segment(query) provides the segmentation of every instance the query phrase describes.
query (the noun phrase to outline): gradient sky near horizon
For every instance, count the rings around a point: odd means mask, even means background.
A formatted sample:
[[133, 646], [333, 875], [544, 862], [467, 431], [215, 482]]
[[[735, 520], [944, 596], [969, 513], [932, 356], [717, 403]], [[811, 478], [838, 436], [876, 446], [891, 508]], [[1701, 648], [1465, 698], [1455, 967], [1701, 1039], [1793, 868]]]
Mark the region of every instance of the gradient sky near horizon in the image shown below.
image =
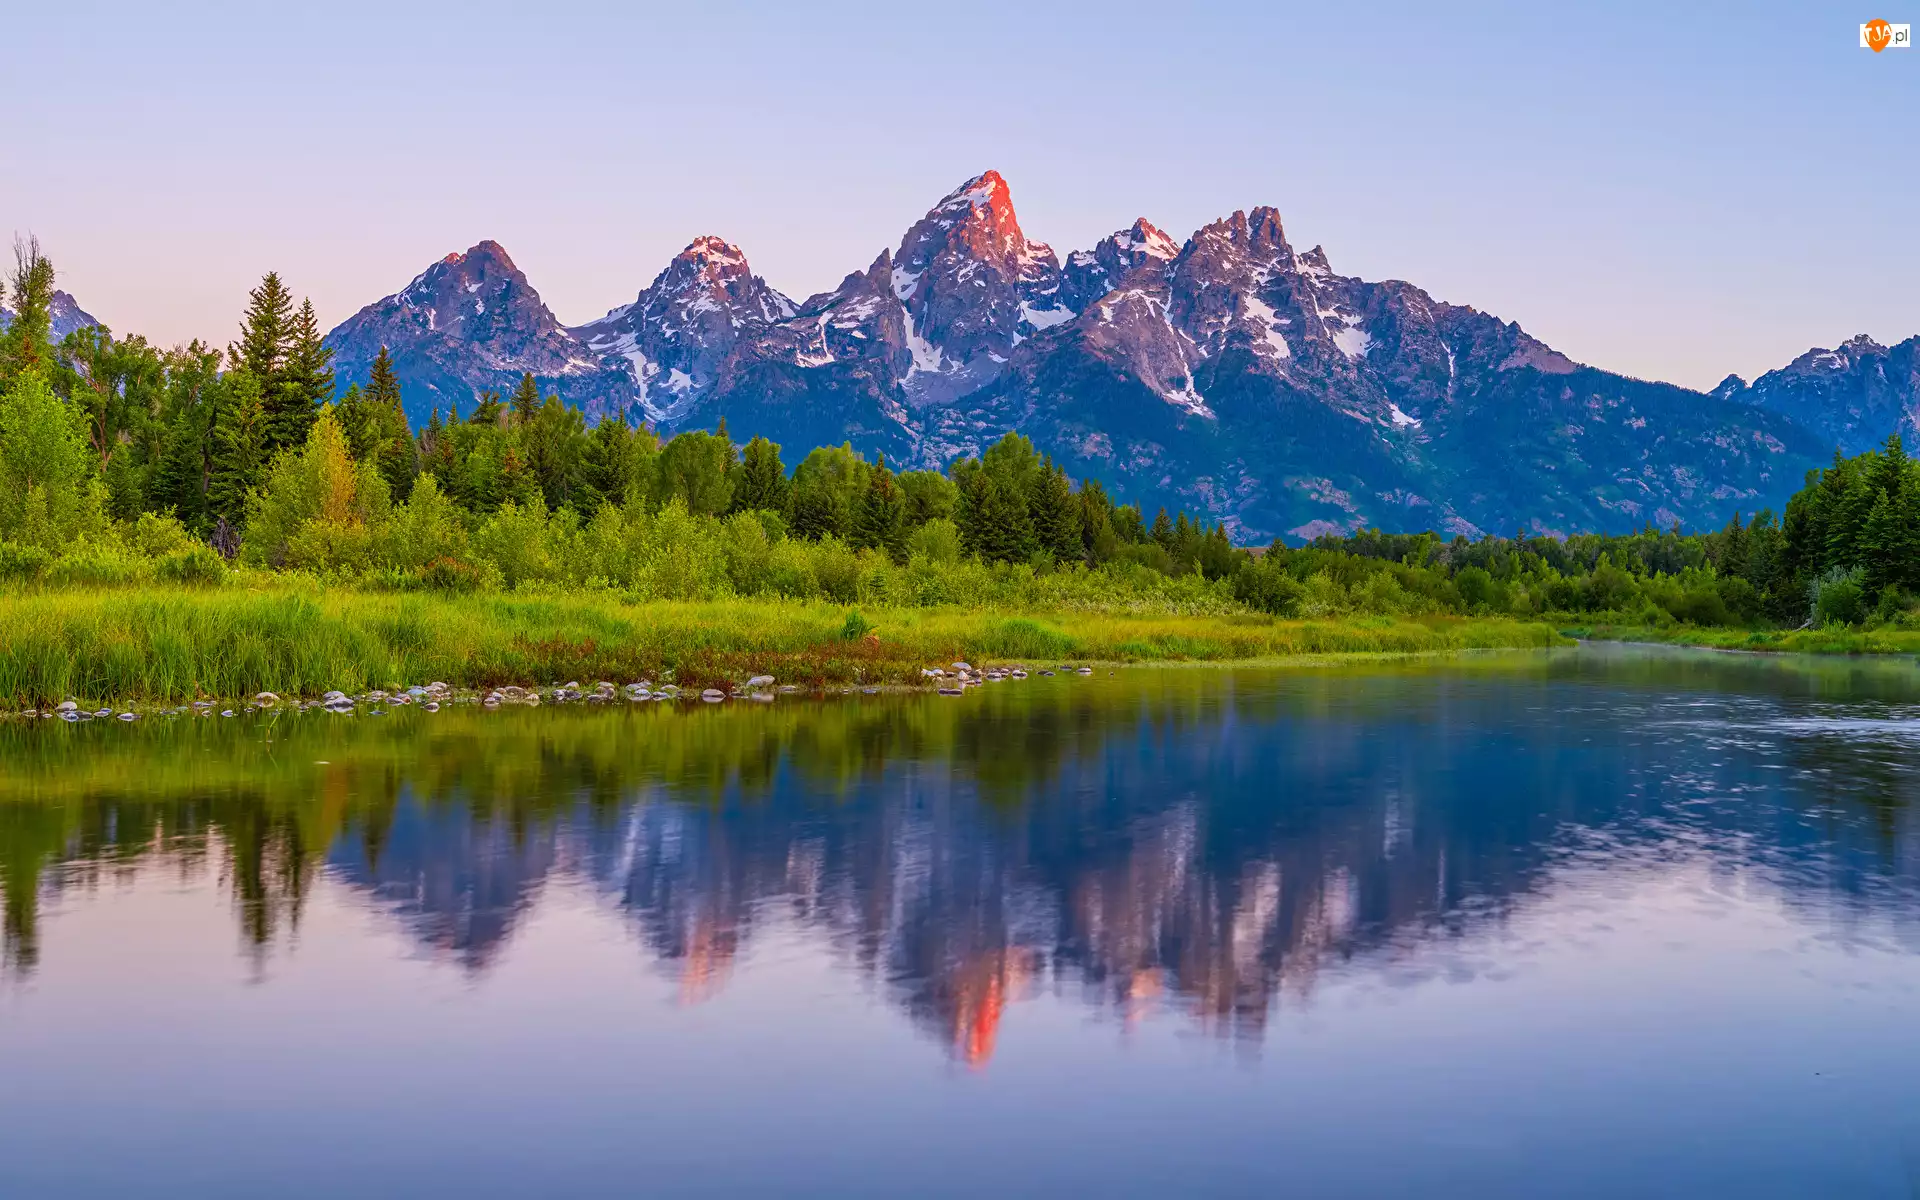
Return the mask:
[[563, 322], [580, 323], [630, 299], [692, 237], [713, 232], [741, 245], [758, 273], [795, 298], [828, 288], [868, 262], [953, 185], [991, 166], [1007, 176], [1023, 228], [1064, 255], [1143, 215], [1177, 237], [1236, 208], [1275, 204], [1295, 245], [1323, 244], [1339, 273], [1412, 280], [1438, 297], [1511, 319], [1578, 360], [1630, 374], [1707, 388], [1731, 371], [1750, 377], [1862, 331], [1886, 343], [1920, 333], [1920, 161], [1910, 142], [1920, 107], [1920, 52], [1859, 49], [1858, 24], [1877, 17], [1920, 25], [1920, 0], [1858, 8], [1829, 3], [1539, 5], [1015, 4], [788, 3], [131, 5], [65, 0], [10, 12], [0, 104], [8, 115], [0, 232], [35, 233], [82, 305], [115, 329], [165, 343], [232, 338], [246, 290], [269, 267], [314, 301], [326, 326], [404, 285], [436, 258], [485, 238], [500, 240]]

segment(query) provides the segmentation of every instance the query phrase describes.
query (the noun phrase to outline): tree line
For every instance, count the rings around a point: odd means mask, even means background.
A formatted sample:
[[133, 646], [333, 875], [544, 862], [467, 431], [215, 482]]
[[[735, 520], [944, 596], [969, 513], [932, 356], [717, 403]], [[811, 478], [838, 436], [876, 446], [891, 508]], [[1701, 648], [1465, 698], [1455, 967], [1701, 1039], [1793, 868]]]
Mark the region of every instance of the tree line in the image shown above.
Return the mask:
[[994, 571], [1028, 579], [1081, 572], [1083, 592], [1124, 597], [1173, 589], [1189, 601], [1310, 617], [1348, 613], [1601, 614], [1643, 621], [1741, 625], [1905, 620], [1920, 585], [1920, 471], [1899, 441], [1812, 473], [1779, 519], [1767, 511], [1704, 534], [1651, 528], [1625, 535], [1443, 537], [1364, 530], [1291, 548], [1278, 539], [1261, 554], [1234, 547], [1221, 524], [1116, 502], [1095, 479], [1076, 481], [1017, 433], [942, 470], [897, 470], [846, 445], [812, 448], [790, 469], [779, 445], [759, 436], [737, 445], [724, 427], [663, 438], [617, 413], [592, 424], [526, 375], [508, 395], [482, 394], [469, 413], [436, 411], [418, 431], [408, 425], [394, 362], [382, 347], [365, 383], [340, 390], [312, 308], [271, 272], [250, 292], [237, 339], [223, 351], [197, 341], [167, 351], [96, 326], [51, 340], [52, 267], [34, 242], [19, 243], [4, 297], [16, 314], [0, 341], [0, 576], [108, 579], [114, 554], [154, 560], [162, 577], [217, 577], [222, 561], [406, 586], [612, 585], [658, 594], [858, 595], [857, 579], [913, 567], [966, 585], [906, 588], [924, 602], [982, 602]]

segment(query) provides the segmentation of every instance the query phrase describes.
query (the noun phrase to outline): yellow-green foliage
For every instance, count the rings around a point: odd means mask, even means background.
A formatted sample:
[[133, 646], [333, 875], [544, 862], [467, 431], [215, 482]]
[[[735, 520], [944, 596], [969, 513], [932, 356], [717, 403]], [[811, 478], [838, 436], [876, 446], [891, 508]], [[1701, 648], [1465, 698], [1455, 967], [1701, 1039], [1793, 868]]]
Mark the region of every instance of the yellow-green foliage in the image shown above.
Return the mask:
[[850, 643], [841, 637], [847, 611], [832, 603], [741, 600], [626, 602], [615, 596], [363, 592], [277, 584], [262, 587], [41, 590], [0, 596], [0, 703], [21, 707], [75, 697], [167, 701], [201, 695], [306, 694], [442, 680], [455, 686], [655, 677], [673, 669], [682, 684], [728, 681], [763, 671], [793, 683], [919, 681], [918, 668], [958, 660], [1061, 659], [1115, 661], [1229, 661], [1304, 654], [1422, 653], [1469, 648], [1547, 646], [1562, 640], [1549, 627], [1501, 620], [1359, 618], [1339, 621], [1287, 621], [1259, 615], [1144, 616], [1037, 611], [1033, 616], [961, 609], [862, 608], [876, 637]]

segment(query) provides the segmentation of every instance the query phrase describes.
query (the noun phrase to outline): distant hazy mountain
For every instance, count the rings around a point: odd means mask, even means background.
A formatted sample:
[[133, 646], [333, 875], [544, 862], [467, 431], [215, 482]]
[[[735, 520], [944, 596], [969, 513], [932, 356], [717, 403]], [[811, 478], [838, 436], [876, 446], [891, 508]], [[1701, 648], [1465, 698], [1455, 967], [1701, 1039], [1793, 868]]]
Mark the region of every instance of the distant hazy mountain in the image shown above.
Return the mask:
[[[761, 432], [785, 445], [790, 462], [815, 445], [847, 442], [900, 464], [940, 466], [1017, 429], [1080, 476], [1098, 476], [1122, 499], [1207, 511], [1247, 542], [1375, 525], [1468, 533], [1722, 524], [1731, 512], [1779, 504], [1836, 443], [1875, 442], [1915, 412], [1913, 341], [1889, 351], [1857, 339], [1839, 351], [1818, 352], [1756, 382], [1702, 393], [1582, 366], [1497, 317], [1435, 299], [1410, 283], [1339, 276], [1322, 250], [1295, 251], [1271, 207], [1235, 213], [1178, 242], [1144, 219], [1063, 260], [1021, 230], [1006, 182], [991, 170], [945, 195], [890, 248], [832, 290], [796, 303], [753, 274], [741, 248], [714, 236], [696, 239], [629, 303], [582, 327], [562, 328], [500, 247], [489, 241], [432, 266], [403, 291], [369, 306], [329, 335], [343, 383], [361, 379], [380, 344], [391, 347], [415, 422], [433, 408], [470, 410], [481, 389], [507, 390], [524, 370], [595, 418], [619, 411], [667, 432], [726, 424], [739, 439]], [[1823, 353], [1845, 360], [1844, 372], [1814, 363]]]

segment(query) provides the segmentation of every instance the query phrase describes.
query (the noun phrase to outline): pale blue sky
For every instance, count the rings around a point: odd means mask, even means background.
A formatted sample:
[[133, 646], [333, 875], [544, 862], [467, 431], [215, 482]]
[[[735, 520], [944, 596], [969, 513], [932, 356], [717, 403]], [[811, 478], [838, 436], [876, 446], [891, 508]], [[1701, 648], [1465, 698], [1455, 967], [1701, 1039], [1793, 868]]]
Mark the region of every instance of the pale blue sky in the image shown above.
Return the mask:
[[1579, 360], [1645, 377], [1709, 387], [1729, 370], [1751, 375], [1861, 331], [1888, 342], [1920, 332], [1920, 160], [1911, 147], [1920, 104], [1920, 53], [1859, 50], [1857, 24], [1874, 16], [1920, 24], [1920, 11], [1817, 3], [1396, 5], [876, 3], [526, 4], [128, 5], [64, 0], [17, 7], [6, 16], [0, 231], [36, 232], [82, 304], [114, 327], [165, 341], [230, 338], [245, 289], [270, 267], [315, 301], [327, 325], [403, 285], [435, 258], [489, 236], [502, 242], [564, 322], [578, 323], [630, 299], [684, 243], [705, 232], [735, 240], [770, 283], [799, 298], [864, 265], [947, 189], [989, 166], [1007, 176], [1025, 229], [1063, 254], [1143, 215], [1181, 239], [1210, 218], [1260, 203], [1277, 205], [1296, 244], [1324, 244], [1339, 272], [1402, 279], [1517, 322]]

